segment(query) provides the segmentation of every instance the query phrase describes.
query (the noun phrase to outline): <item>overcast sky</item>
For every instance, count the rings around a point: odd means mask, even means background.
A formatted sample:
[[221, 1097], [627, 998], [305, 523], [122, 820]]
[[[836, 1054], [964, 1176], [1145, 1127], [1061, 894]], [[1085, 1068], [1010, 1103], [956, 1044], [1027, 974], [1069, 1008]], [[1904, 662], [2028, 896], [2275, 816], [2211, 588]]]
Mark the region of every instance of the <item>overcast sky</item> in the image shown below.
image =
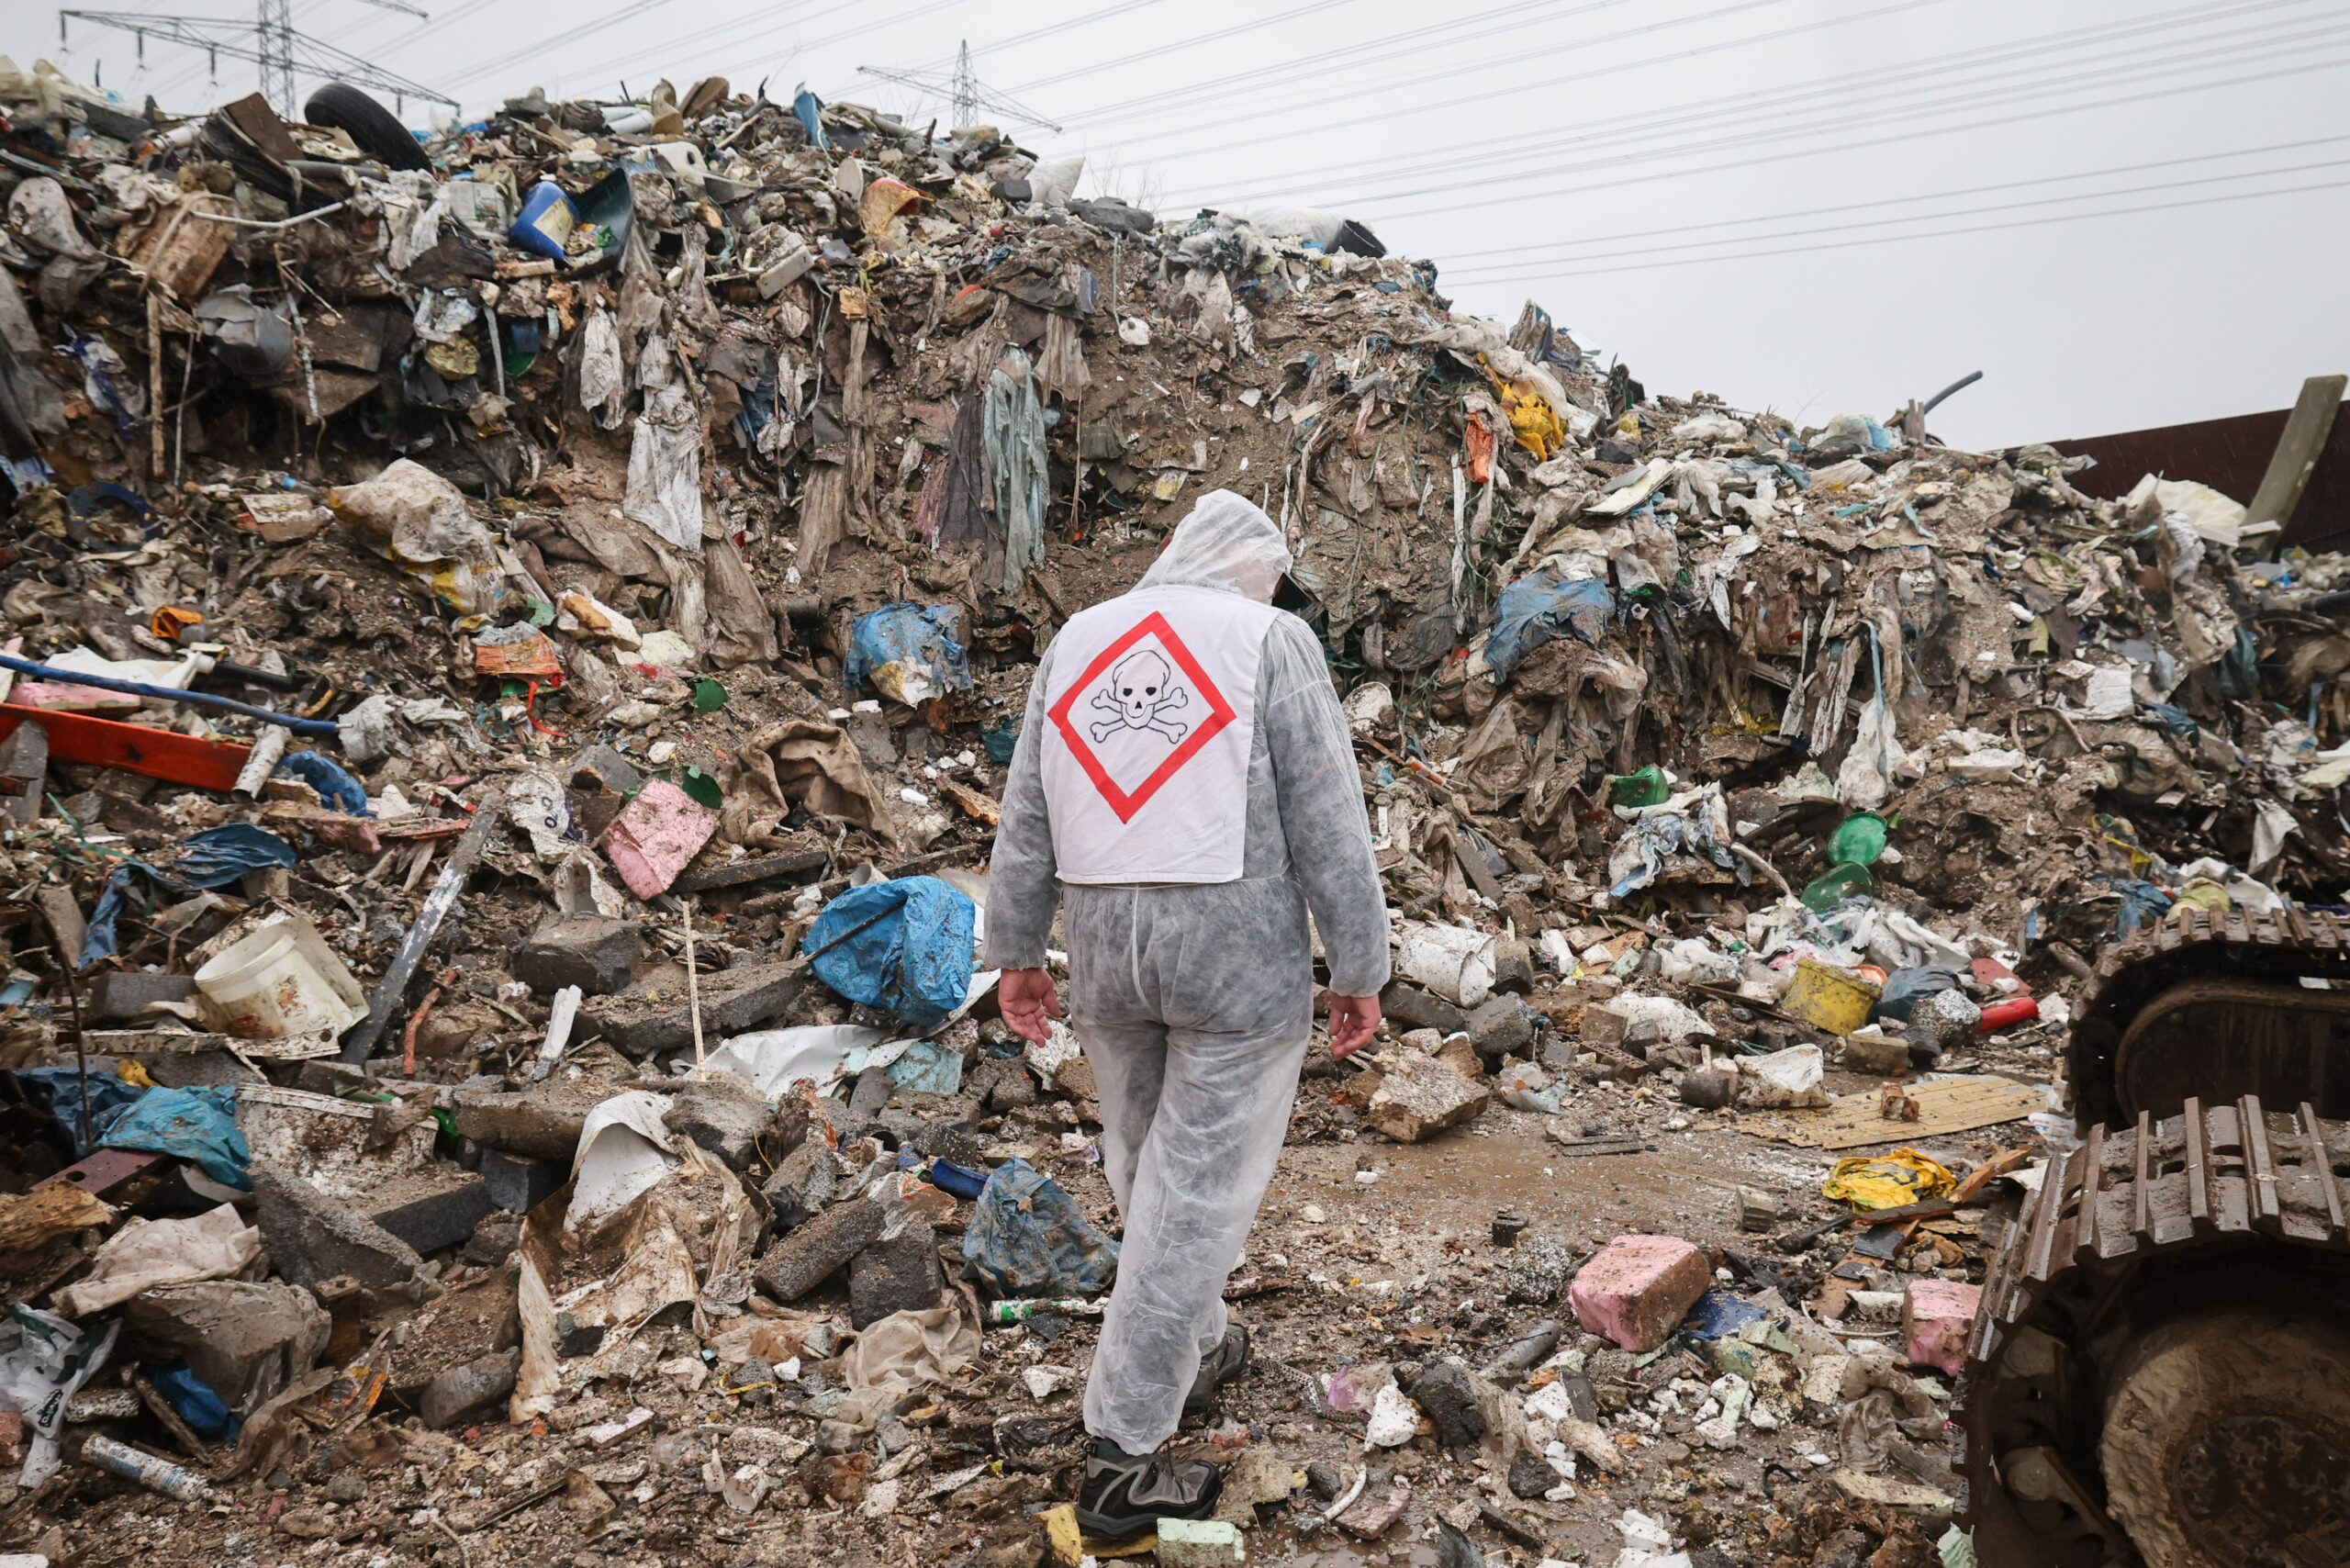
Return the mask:
[[[2350, 368], [2343, 242], [2350, 237], [2350, 9], [2337, 0], [1475, 0], [1439, 9], [1390, 0], [1109, 0], [1102, 5], [883, 0], [853, 8], [792, 0], [586, 0], [560, 8], [518, 0], [448, 0], [426, 21], [348, 0], [296, 0], [296, 27], [480, 111], [535, 84], [558, 95], [605, 96], [715, 73], [787, 100], [797, 84], [927, 119], [948, 110], [919, 90], [859, 74], [860, 65], [943, 73], [968, 39], [980, 84], [1025, 110], [988, 115], [1041, 153], [1088, 155], [1082, 194], [1114, 193], [1178, 215], [1203, 204], [1281, 203], [1343, 208], [1400, 253], [1434, 259], [1458, 308], [1510, 320], [1530, 297], [1583, 344], [1624, 360], [1652, 392], [1706, 391], [1817, 423], [1847, 409], [1878, 415], [1977, 368], [1986, 377], [1937, 412], [1935, 432], [1963, 446], [2075, 437], [2290, 405], [2304, 375]], [[72, 74], [186, 112], [252, 89], [252, 65], [151, 43], [142, 69], [128, 36], [75, 21], [61, 62]], [[60, 55], [53, 21], [17, 8], [0, 42], [17, 60]], [[250, 20], [252, 6], [190, 0], [190, 12]]]

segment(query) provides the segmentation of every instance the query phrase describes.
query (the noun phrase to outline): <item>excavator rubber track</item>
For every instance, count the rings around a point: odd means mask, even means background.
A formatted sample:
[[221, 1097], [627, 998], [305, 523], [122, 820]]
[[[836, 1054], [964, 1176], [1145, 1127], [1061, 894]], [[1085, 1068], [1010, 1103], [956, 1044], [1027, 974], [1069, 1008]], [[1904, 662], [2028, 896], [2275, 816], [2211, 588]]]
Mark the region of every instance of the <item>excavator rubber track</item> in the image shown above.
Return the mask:
[[[2188, 909], [2105, 950], [2072, 1035], [2070, 1073], [2082, 1143], [2050, 1163], [1993, 1256], [1952, 1417], [1960, 1432], [1960, 1523], [1973, 1527], [1984, 1568], [2118, 1568], [2148, 1561], [2110, 1506], [2099, 1457], [2109, 1398], [2137, 1347], [2157, 1333], [2237, 1320], [2236, 1313], [2314, 1325], [2350, 1321], [2350, 922], [2322, 911], [2223, 914]], [[2350, 1509], [2309, 1474], [2249, 1475], [2199, 1539], [2261, 1539], [2279, 1528], [2299, 1543], [2275, 1562], [2350, 1563]]]

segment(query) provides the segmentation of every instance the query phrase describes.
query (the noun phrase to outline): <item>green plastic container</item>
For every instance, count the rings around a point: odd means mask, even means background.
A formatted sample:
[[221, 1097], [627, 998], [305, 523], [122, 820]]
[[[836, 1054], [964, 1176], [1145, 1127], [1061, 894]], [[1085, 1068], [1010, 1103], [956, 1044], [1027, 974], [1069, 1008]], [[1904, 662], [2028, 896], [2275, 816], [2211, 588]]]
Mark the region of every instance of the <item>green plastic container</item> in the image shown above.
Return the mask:
[[1661, 767], [1651, 765], [1628, 775], [1608, 777], [1608, 803], [1612, 806], [1640, 808], [1661, 804], [1670, 797], [1671, 790]]
[[1886, 846], [1889, 828], [1885, 819], [1874, 812], [1858, 812], [1845, 819], [1830, 836], [1827, 847], [1829, 859], [1833, 866], [1868, 866], [1876, 863]]

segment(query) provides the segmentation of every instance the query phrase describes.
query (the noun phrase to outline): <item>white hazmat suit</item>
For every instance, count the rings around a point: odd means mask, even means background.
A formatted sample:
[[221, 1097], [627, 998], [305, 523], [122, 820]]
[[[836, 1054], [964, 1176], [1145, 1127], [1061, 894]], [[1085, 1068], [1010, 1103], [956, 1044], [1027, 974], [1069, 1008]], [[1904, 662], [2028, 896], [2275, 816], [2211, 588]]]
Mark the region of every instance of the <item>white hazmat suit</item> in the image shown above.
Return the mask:
[[[1223, 1295], [1281, 1146], [1312, 1024], [1311, 911], [1337, 995], [1374, 995], [1389, 979], [1388, 926], [1351, 741], [1316, 637], [1299, 619], [1266, 607], [1291, 559], [1275, 524], [1244, 498], [1219, 490], [1203, 497], [1133, 591], [1074, 617], [1041, 658], [1004, 795], [991, 872], [986, 942], [990, 967], [1041, 968], [1056, 903], [1065, 905], [1072, 1024], [1093, 1070], [1102, 1108], [1104, 1167], [1125, 1223], [1120, 1266], [1085, 1394], [1086, 1428], [1131, 1453], [1147, 1453], [1172, 1436], [1203, 1357], [1225, 1338]], [[1179, 823], [1215, 778], [1188, 791], [1181, 773], [1122, 823], [1085, 793], [1069, 759], [1091, 733], [1124, 745], [1115, 702], [1163, 702], [1166, 718], [1137, 707], [1133, 744], [1169, 759], [1214, 709], [1196, 674], [1221, 668], [1212, 653], [1238, 654], [1255, 671], [1245, 753], [1235, 745], [1229, 783], [1237, 818], [1220, 824], [1225, 846], [1238, 835], [1237, 877], [1220, 872], [1211, 847], [1153, 829], [1152, 802]], [[1133, 641], [1161, 612], [1175, 627], [1241, 627], [1256, 648], [1203, 650], [1191, 662]], [[1080, 863], [1140, 868], [1131, 880], [1074, 880], [1057, 861], [1056, 841]], [[1068, 725], [1095, 671], [1105, 671], [1100, 725]], [[1102, 651], [1081, 678], [1054, 672], [1069, 649]], [[1161, 841], [1169, 875], [1153, 877], [1149, 854]]]

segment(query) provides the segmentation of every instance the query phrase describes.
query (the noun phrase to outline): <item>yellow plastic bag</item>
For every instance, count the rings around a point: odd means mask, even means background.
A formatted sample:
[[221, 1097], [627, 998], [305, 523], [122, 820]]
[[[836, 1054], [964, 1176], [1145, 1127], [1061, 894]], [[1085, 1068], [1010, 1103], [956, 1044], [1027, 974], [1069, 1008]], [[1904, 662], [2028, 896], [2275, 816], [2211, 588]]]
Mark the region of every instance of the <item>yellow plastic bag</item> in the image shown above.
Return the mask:
[[1904, 1148], [1884, 1156], [1840, 1159], [1822, 1189], [1823, 1196], [1850, 1202], [1857, 1214], [1930, 1200], [1953, 1191], [1957, 1182], [1952, 1171], [1915, 1149]]

